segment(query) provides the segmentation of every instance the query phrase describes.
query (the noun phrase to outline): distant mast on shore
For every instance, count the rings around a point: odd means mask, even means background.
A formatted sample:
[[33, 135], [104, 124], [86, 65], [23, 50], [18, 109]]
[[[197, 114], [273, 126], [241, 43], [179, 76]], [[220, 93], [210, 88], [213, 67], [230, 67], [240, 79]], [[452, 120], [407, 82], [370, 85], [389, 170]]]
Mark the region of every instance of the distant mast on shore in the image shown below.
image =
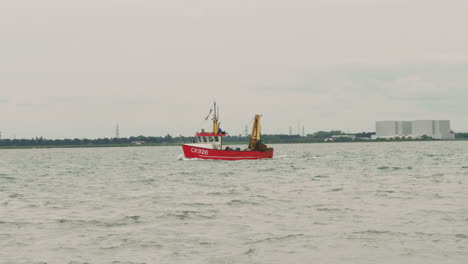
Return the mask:
[[119, 126], [120, 125], [116, 124], [115, 133], [115, 138], [119, 138], [120, 135]]

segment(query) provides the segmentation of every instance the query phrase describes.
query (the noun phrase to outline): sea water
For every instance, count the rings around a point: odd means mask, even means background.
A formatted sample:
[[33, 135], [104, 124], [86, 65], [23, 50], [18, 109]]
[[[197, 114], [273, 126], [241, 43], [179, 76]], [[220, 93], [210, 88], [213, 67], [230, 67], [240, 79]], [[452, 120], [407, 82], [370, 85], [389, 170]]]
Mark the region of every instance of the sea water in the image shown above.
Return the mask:
[[231, 161], [186, 160], [180, 157], [181, 147], [154, 147], [0, 150], [0, 263], [468, 263], [468, 142], [396, 142], [392, 143], [337, 143], [274, 145], [275, 155], [272, 160]]

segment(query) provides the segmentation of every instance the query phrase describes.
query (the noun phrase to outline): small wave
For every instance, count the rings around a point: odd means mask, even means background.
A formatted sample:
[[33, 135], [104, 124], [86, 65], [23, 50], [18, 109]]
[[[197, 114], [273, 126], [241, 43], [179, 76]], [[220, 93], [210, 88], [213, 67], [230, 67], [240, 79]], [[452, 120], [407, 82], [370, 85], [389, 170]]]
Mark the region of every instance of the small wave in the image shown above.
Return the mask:
[[327, 223], [317, 222], [313, 222], [314, 225], [329, 225]]
[[366, 234], [371, 235], [395, 235], [400, 234], [399, 232], [395, 232], [384, 230], [366, 230], [362, 231], [359, 231], [353, 232], [353, 234], [366, 235]]
[[395, 193], [395, 191], [389, 190], [377, 190], [377, 192], [384, 193]]
[[314, 176], [314, 178], [331, 178], [329, 176], [323, 175], [318, 175]]
[[302, 188], [298, 189], [294, 189], [287, 192], [289, 193], [300, 193], [304, 191], [304, 189]]
[[205, 246], [213, 246], [217, 244], [213, 242], [201, 241], [203, 242], [199, 242], [200, 245]]
[[11, 194], [7, 197], [12, 198], [17, 198], [22, 197], [25, 195], [17, 193], [12, 193], [14, 194]]
[[420, 232], [415, 232], [414, 234], [418, 235], [419, 236], [432, 236], [434, 235], [430, 233]]
[[[113, 261], [112, 264], [148, 264], [145, 262], [140, 262], [124, 261]], [[88, 263], [86, 262], [82, 264]]]
[[2, 225], [7, 226], [12, 225], [10, 226], [18, 227], [35, 226], [41, 226], [45, 223], [34, 221], [1, 221], [0, 219], [0, 226]]
[[188, 158], [183, 155], [184, 154], [179, 154], [176, 159], [178, 160], [185, 161], [193, 161], [202, 160], [204, 159], [196, 158]]
[[141, 180], [142, 183], [149, 184], [155, 182], [156, 180], [152, 178], [147, 179]]
[[255, 195], [250, 196], [253, 197], [266, 199], [270, 198], [264, 195], [257, 194]]
[[402, 167], [394, 166], [393, 167], [387, 166], [381, 166], [376, 169], [383, 170], [387, 170], [391, 169], [394, 170], [409, 169], [413, 169], [413, 167], [409, 166], [405, 168], [406, 167]]
[[245, 252], [242, 254], [249, 255], [254, 254], [256, 250], [252, 248], [250, 248]]
[[210, 192], [206, 194], [212, 196], [217, 196], [226, 195], [226, 193], [220, 192]]
[[287, 159], [293, 157], [293, 156], [284, 154], [280, 155], [277, 155], [277, 154], [273, 157], [276, 159]]
[[344, 189], [342, 188], [333, 188], [335, 189], [331, 189], [330, 191], [335, 192], [341, 191]]
[[68, 219], [58, 219], [55, 221], [61, 224], [67, 224], [86, 225], [92, 225], [108, 227], [120, 226], [124, 226], [130, 224], [136, 223], [140, 223], [139, 219], [142, 217], [135, 215], [133, 216], [126, 216], [123, 218], [116, 220], [112, 221], [92, 220]]
[[205, 203], [196, 202], [192, 203], [182, 203], [182, 205], [191, 206], [210, 206], [214, 205], [210, 203]]
[[325, 208], [317, 208], [317, 211], [325, 211], [334, 212], [341, 211], [340, 209], [334, 208], [329, 208], [323, 207]]
[[468, 235], [464, 234], [456, 234], [455, 237], [460, 238], [468, 239]]
[[232, 206], [249, 205], [255, 205], [259, 203], [254, 202], [239, 200], [232, 200], [228, 202], [225, 204]]
[[239, 192], [238, 191], [234, 189], [232, 189], [222, 192], [218, 191], [214, 192], [208, 192], [207, 195], [212, 196], [227, 196], [239, 194]]
[[183, 211], [179, 211], [168, 213], [162, 216], [163, 218], [167, 218], [167, 217], [171, 218], [175, 218], [181, 220], [194, 219], [198, 218], [207, 219], [211, 219], [216, 218], [216, 212], [215, 214], [212, 210], [212, 214], [204, 214], [198, 211], [184, 210]]
[[292, 234], [284, 236], [274, 237], [270, 237], [262, 239], [256, 241], [244, 243], [247, 244], [254, 244], [258, 243], [265, 242], [279, 241], [292, 238], [300, 237], [304, 235], [304, 234], [300, 233], [302, 234]]
[[258, 171], [263, 172], [276, 171], [276, 168], [268, 168], [264, 169], [258, 169]]
[[186, 212], [184, 213], [170, 213], [165, 215], [165, 216], [170, 217], [174, 217], [178, 219], [183, 220], [190, 218], [190, 215]]
[[15, 180], [15, 177], [9, 176], [9, 174], [1, 173], [0, 174], [0, 178], [2, 178], [8, 180]]

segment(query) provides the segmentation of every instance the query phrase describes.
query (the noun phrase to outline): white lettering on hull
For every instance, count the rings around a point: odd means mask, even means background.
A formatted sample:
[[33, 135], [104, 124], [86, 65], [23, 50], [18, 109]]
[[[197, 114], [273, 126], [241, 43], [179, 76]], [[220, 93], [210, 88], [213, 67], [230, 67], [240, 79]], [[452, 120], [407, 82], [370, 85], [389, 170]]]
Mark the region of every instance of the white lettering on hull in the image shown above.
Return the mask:
[[191, 148], [191, 152], [194, 153], [196, 153], [202, 155], [208, 155], [208, 150], [204, 149]]

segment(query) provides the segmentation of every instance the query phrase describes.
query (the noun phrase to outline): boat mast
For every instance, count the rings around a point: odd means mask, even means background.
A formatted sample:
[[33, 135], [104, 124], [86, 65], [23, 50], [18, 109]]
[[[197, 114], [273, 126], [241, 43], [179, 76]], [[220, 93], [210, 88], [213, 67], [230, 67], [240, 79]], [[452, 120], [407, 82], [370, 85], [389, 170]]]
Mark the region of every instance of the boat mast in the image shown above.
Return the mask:
[[217, 109], [216, 102], [214, 102], [214, 113], [212, 121], [213, 119], [213, 131], [211, 131], [215, 134], [218, 134], [219, 127], [218, 122], [218, 114], [219, 110]]
[[257, 115], [259, 114], [255, 115], [254, 122], [252, 130], [251, 138], [250, 140], [249, 149], [254, 149], [259, 142], [260, 142], [261, 136], [261, 128], [260, 121], [261, 115]]

